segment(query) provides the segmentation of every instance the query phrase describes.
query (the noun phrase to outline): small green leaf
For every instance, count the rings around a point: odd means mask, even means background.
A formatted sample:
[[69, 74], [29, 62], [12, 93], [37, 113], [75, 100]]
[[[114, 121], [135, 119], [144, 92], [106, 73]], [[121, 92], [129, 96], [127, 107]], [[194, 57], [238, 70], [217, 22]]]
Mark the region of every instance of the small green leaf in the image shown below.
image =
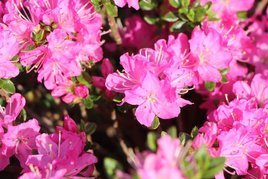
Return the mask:
[[180, 1], [178, 0], [169, 0], [169, 4], [173, 7], [175, 8], [179, 8], [180, 6]]
[[116, 5], [115, 5], [110, 2], [106, 2], [105, 5], [107, 12], [108, 15], [113, 17], [117, 17], [118, 15], [118, 9]]
[[205, 88], [209, 91], [214, 91], [215, 87], [216, 87], [216, 83], [214, 82], [205, 82]]
[[190, 9], [187, 15], [186, 15], [188, 19], [192, 22], [194, 22], [195, 18], [195, 13], [193, 9]]
[[160, 123], [159, 118], [156, 116], [155, 116], [151, 126], [150, 125], [150, 129], [157, 129], [159, 127]]
[[170, 27], [170, 31], [173, 32], [180, 30], [186, 22], [182, 21], [178, 21], [176, 22]]
[[190, 0], [181, 0], [181, 3], [183, 7], [188, 8], [190, 4]]
[[153, 9], [157, 7], [157, 1], [153, 0], [141, 0], [139, 3], [141, 9], [147, 11], [153, 10]]
[[179, 138], [182, 145], [185, 145], [190, 139], [191, 141], [191, 136], [189, 134], [182, 132], [181, 134], [180, 132]]
[[206, 9], [204, 7], [200, 6], [196, 8], [195, 11], [195, 19], [194, 17], [195, 22], [200, 22], [204, 20], [206, 15]]
[[88, 109], [92, 109], [94, 107], [94, 103], [92, 99], [89, 97], [85, 99], [84, 98], [83, 102], [86, 108]]
[[93, 87], [92, 86], [84, 77], [82, 73], [81, 75], [76, 77], [76, 78], [79, 83], [84, 85], [88, 87], [89, 88]]
[[222, 75], [222, 77], [221, 82], [224, 83], [228, 83], [228, 80], [226, 75]]
[[24, 122], [27, 120], [27, 113], [25, 109], [23, 107], [21, 114], [22, 118]]
[[195, 126], [192, 130], [190, 135], [191, 135], [192, 138], [195, 138], [197, 136], [198, 132], [198, 128]]
[[179, 19], [173, 12], [169, 12], [163, 16], [162, 19], [168, 22], [174, 22], [178, 20]]
[[98, 126], [94, 123], [87, 123], [85, 126], [85, 132], [87, 135], [91, 135], [92, 134], [96, 131], [97, 127]]
[[157, 24], [160, 20], [158, 17], [146, 16], [144, 16], [144, 20], [149, 24], [154, 25], [152, 24]]
[[223, 170], [226, 159], [223, 157], [219, 157], [217, 158], [211, 158], [209, 163], [209, 167], [205, 170], [206, 171], [202, 173], [202, 178], [212, 178], [221, 171]]
[[177, 136], [177, 128], [174, 126], [173, 126], [169, 128], [167, 132], [171, 137], [176, 138]]
[[157, 143], [157, 137], [156, 133], [152, 132], [149, 132], [147, 135], [147, 147], [152, 151], [156, 151], [157, 147], [156, 141]]
[[220, 69], [220, 73], [223, 75], [225, 75], [231, 70], [229, 68], [225, 68], [221, 70]]
[[237, 12], [237, 17], [241, 20], [246, 20], [248, 15], [247, 12], [248, 11], [239, 11], [241, 12]]
[[16, 90], [14, 85], [12, 81], [8, 79], [0, 79], [0, 88], [4, 90], [9, 93], [11, 93], [11, 94], [15, 92], [15, 90]]
[[108, 157], [104, 158], [104, 164], [105, 172], [108, 178], [110, 179], [114, 179], [116, 176], [116, 171], [118, 170], [122, 170], [123, 167], [122, 166], [118, 161], [112, 158]]

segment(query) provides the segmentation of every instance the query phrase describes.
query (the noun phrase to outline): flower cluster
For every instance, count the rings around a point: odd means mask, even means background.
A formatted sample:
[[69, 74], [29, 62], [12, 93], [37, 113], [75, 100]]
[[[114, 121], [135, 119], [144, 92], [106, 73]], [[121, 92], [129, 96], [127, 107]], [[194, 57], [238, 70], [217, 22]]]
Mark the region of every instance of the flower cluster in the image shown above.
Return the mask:
[[87, 97], [89, 92], [86, 86], [78, 82], [74, 77], [80, 76], [85, 67], [91, 67], [93, 63], [100, 61], [102, 58], [102, 52], [100, 39], [101, 35], [101, 25], [102, 23], [101, 16], [95, 12], [91, 3], [85, 0], [63, 0], [59, 1], [47, 0], [25, 0], [21, 1], [9, 0], [2, 4], [3, 8], [0, 28], [1, 44], [0, 78], [9, 78], [17, 76], [19, 71], [14, 62], [20, 62], [21, 65], [25, 67], [27, 71], [35, 70], [38, 74], [38, 81], [41, 82], [43, 81], [46, 88], [52, 91], [53, 97], [62, 97], [65, 102], [70, 103], [76, 100]]
[[200, 134], [195, 139], [195, 146], [197, 147], [205, 143], [209, 148], [212, 155], [217, 156], [223, 156], [227, 158], [226, 166], [230, 167], [235, 170], [238, 175], [243, 175], [254, 176], [257, 178], [265, 177], [268, 173], [267, 158], [268, 149], [267, 136], [267, 127], [268, 121], [267, 104], [268, 84], [266, 78], [260, 74], [256, 74], [252, 80], [250, 85], [245, 81], [237, 81], [233, 86], [233, 92], [236, 94], [237, 98], [227, 104], [222, 104], [214, 111], [209, 114], [208, 121], [200, 130]]
[[40, 133], [40, 127], [36, 119], [32, 119], [14, 126], [16, 119], [19, 115], [25, 104], [25, 99], [19, 94], [17, 93], [12, 95], [6, 107], [7, 108], [1, 107], [0, 116], [0, 139], [1, 143], [0, 152], [0, 157], [1, 161], [0, 166], [0, 170], [3, 170], [9, 163], [9, 158], [14, 155], [19, 160], [24, 173], [20, 178], [62, 178], [65, 176], [74, 176], [78, 175], [88, 176], [92, 175], [94, 168], [93, 164], [97, 162], [96, 157], [91, 153], [83, 151], [86, 144], [86, 136], [84, 132], [79, 132], [75, 122], [68, 116], [65, 117], [63, 127], [56, 127], [56, 133], [50, 134]]
[[[244, 51], [245, 46], [236, 46], [232, 41], [233, 36], [240, 34], [242, 40], [249, 38], [243, 30], [238, 27], [234, 29], [229, 37], [226, 30], [230, 24], [222, 22], [212, 23], [207, 22], [201, 27], [197, 26], [193, 31], [190, 40], [185, 34], [181, 33], [176, 38], [173, 36], [169, 36], [168, 41], [163, 40], [159, 40], [154, 44], [154, 49], [146, 48], [140, 50], [139, 54], [133, 55], [123, 54], [119, 60], [125, 71], [112, 74], [107, 77], [106, 83], [106, 87], [111, 90], [125, 94], [124, 102], [134, 105], [138, 105], [135, 115], [140, 123], [150, 127], [155, 116], [157, 116], [163, 119], [168, 119], [176, 117], [180, 112], [180, 108], [191, 102], [181, 99], [180, 94], [186, 93], [191, 86], [197, 88], [202, 84], [214, 84], [223, 82], [224, 78], [231, 65], [237, 65], [237, 61], [247, 55], [236, 55], [239, 51]], [[233, 71], [229, 76], [235, 79], [239, 74]]]

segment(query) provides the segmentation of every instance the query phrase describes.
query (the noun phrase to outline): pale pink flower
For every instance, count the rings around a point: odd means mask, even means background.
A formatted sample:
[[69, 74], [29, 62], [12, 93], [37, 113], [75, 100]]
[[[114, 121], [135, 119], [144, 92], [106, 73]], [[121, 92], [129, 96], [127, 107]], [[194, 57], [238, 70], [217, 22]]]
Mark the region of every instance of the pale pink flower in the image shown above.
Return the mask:
[[124, 7], [127, 3], [128, 5], [128, 7], [132, 7], [137, 10], [139, 9], [139, 0], [114, 0], [115, 4], [120, 7]]

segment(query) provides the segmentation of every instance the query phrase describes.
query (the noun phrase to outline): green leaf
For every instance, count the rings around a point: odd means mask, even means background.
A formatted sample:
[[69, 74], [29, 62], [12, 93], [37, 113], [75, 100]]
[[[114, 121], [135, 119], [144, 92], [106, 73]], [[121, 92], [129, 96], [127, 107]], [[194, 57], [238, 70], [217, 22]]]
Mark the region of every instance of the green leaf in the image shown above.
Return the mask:
[[220, 73], [223, 75], [225, 75], [231, 70], [229, 68], [225, 68], [221, 70], [220, 69]]
[[181, 3], [183, 7], [188, 8], [188, 7], [190, 4], [190, 0], [181, 0]]
[[228, 83], [228, 79], [226, 75], [222, 75], [222, 77], [221, 82], [224, 83]]
[[118, 10], [117, 6], [113, 4], [110, 2], [106, 2], [105, 5], [107, 13], [109, 16], [116, 17], [118, 16]]
[[180, 6], [180, 1], [178, 0], [169, 0], [169, 4], [173, 7], [175, 8], [179, 8]]
[[160, 20], [158, 17], [146, 16], [144, 16], [144, 20], [149, 24], [154, 25], [152, 24], [157, 24]]
[[197, 136], [198, 132], [198, 128], [195, 126], [192, 130], [190, 135], [191, 135], [192, 138], [195, 138]]
[[191, 136], [189, 134], [182, 132], [181, 134], [180, 132], [179, 139], [182, 145], [185, 145], [190, 139], [191, 141]]
[[87, 123], [85, 126], [85, 132], [87, 135], [91, 135], [96, 131], [97, 127], [98, 126], [94, 123]]
[[14, 85], [12, 81], [8, 79], [0, 79], [0, 88], [4, 90], [9, 93], [11, 93], [11, 94], [15, 92], [15, 90], [16, 90]]
[[246, 20], [248, 15], [247, 12], [248, 11], [239, 11], [241, 12], [237, 12], [237, 17], [241, 20]]
[[147, 11], [153, 10], [153, 9], [157, 7], [157, 1], [153, 0], [141, 0], [139, 3], [141, 9]]
[[209, 91], [214, 91], [215, 87], [216, 87], [216, 83], [214, 82], [205, 82], [205, 88]]
[[178, 21], [176, 22], [170, 27], [170, 31], [173, 32], [180, 30], [186, 22], [182, 21]]
[[223, 170], [226, 159], [223, 157], [219, 157], [217, 158], [211, 158], [209, 164], [209, 168], [207, 168], [205, 172], [203, 172], [202, 178], [212, 178], [221, 171]]
[[152, 151], [156, 151], [157, 147], [157, 143], [156, 145], [157, 140], [157, 136], [155, 132], [149, 132], [147, 135], [147, 147]]
[[159, 118], [156, 116], [155, 116], [151, 126], [150, 125], [150, 129], [157, 129], [159, 127], [160, 123]]
[[196, 21], [195, 20], [195, 13], [193, 9], [190, 9], [187, 15], [186, 15], [188, 19], [192, 22]]
[[116, 177], [115, 174], [116, 176], [116, 171], [120, 169], [121, 171], [123, 167], [122, 166], [118, 161], [112, 158], [108, 157], [107, 157], [105, 158], [104, 159], [104, 164], [105, 172], [108, 178], [111, 179], [115, 178]]
[[23, 107], [21, 114], [22, 118], [24, 122], [27, 120], [27, 113], [25, 109]]
[[92, 99], [89, 97], [85, 99], [84, 98], [83, 102], [86, 108], [88, 109], [92, 109], [94, 107], [94, 103]]
[[169, 12], [163, 16], [162, 19], [168, 22], [174, 22], [178, 20], [179, 19], [173, 12]]
[[206, 9], [204, 7], [200, 6], [196, 8], [195, 11], [195, 19], [194, 17], [195, 21], [196, 22], [200, 22], [204, 20], [206, 15]]
[[84, 85], [88, 87], [89, 88], [93, 87], [92, 86], [84, 77], [82, 73], [81, 75], [76, 77], [76, 78], [79, 83]]
[[176, 138], [177, 136], [177, 128], [174, 126], [173, 126], [169, 128], [167, 132], [171, 137]]

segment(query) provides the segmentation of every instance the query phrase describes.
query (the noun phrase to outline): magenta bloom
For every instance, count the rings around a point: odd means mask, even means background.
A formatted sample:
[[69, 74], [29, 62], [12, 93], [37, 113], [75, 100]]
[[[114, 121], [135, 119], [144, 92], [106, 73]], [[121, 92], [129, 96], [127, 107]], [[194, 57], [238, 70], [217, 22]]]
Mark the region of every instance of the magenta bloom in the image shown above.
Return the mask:
[[16, 126], [13, 126], [9, 125], [8, 128], [8, 132], [4, 135], [3, 139], [3, 143], [10, 149], [14, 152], [16, 156], [20, 161], [22, 167], [24, 167], [28, 156], [32, 153], [32, 150], [36, 148], [35, 141], [35, 137], [40, 134], [39, 133], [40, 128], [36, 119], [32, 119], [24, 123], [22, 123]]
[[11, 60], [12, 60], [12, 58], [16, 56], [19, 51], [19, 44], [14, 34], [5, 27], [1, 27], [5, 25], [1, 24], [0, 25], [0, 78], [11, 78], [16, 76], [19, 74], [19, 70]]
[[219, 70], [230, 67], [229, 66], [230, 61], [231, 63], [232, 57], [230, 52], [229, 52], [220, 35], [216, 30], [212, 29], [210, 29], [206, 32], [201, 29], [198, 27], [196, 27], [193, 32], [192, 35], [190, 42], [189, 40], [191, 51], [192, 56], [196, 59], [197, 63], [196, 67], [199, 75], [202, 81], [217, 82], [221, 81], [221, 75]]
[[167, 85], [160, 81], [153, 75], [151, 73], [147, 73], [140, 87], [133, 90], [125, 91], [125, 102], [134, 105], [138, 105], [135, 114], [139, 122], [144, 125], [148, 127], [152, 124], [154, 117], [157, 116], [163, 119], [168, 119], [172, 118], [177, 117], [180, 112], [180, 108], [188, 104], [192, 104], [188, 101], [184, 100], [181, 98], [176, 98], [176, 94], [174, 89], [170, 89]]
[[93, 164], [97, 162], [96, 158], [93, 154], [88, 152], [84, 152], [85, 142], [85, 133], [81, 133], [78, 131], [75, 123], [70, 117], [66, 116], [64, 120], [64, 127], [57, 127], [57, 133], [51, 134], [42, 134], [36, 137], [35, 141], [38, 153], [39, 154], [33, 155], [29, 155], [25, 165], [28, 166], [24, 168], [25, 174], [20, 178], [28, 178], [31, 176], [38, 176], [42, 178], [61, 178], [73, 176], [73, 177], [79, 174], [85, 175], [87, 177], [91, 175], [94, 169]]
[[14, 120], [15, 122], [15, 120], [18, 116], [25, 105], [26, 102], [24, 98], [20, 94], [16, 93], [11, 96], [7, 105], [5, 109], [0, 106], [0, 123], [2, 123], [6, 128], [9, 124], [10, 126]]

